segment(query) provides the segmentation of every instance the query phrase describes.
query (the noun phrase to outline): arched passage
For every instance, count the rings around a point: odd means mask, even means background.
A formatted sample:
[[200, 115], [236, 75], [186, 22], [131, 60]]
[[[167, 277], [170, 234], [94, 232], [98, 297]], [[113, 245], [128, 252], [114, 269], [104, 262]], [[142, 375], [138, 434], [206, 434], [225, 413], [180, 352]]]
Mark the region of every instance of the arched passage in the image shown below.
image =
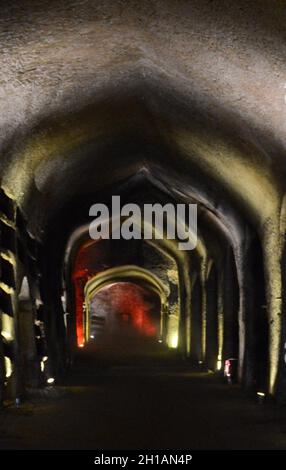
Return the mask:
[[94, 345], [102, 354], [105, 350], [109, 357], [112, 355], [117, 361], [119, 356], [127, 358], [129, 353], [132, 356], [136, 354], [142, 355], [156, 347], [160, 339], [161, 317], [161, 299], [158, 293], [136, 281], [128, 281], [112, 282], [91, 292], [86, 299], [86, 321], [88, 332], [87, 344]]
[[[111, 283], [135, 283], [161, 297], [160, 339], [176, 350], [183, 364], [202, 361], [202, 367], [217, 370], [229, 357], [238, 361], [238, 383], [254, 394], [263, 393], [283, 402], [285, 397], [285, 213], [286, 140], [285, 135], [284, 63], [285, 1], [245, 0], [140, 1], [72, 0], [60, 3], [46, 0], [22, 2], [13, 0], [1, 8], [0, 37], [3, 51], [0, 70], [1, 117], [0, 122], [0, 399], [11, 398], [18, 404], [31, 386], [38, 388], [47, 383], [60, 383], [73, 368], [73, 356], [90, 334], [84, 320], [85, 285], [109, 270], [128, 268], [128, 276], [113, 274], [100, 284], [101, 291]], [[95, 244], [87, 235], [90, 206], [99, 202], [109, 207], [115, 194], [126, 204], [197, 205], [198, 241], [192, 253], [181, 251], [179, 233], [170, 241], [167, 229], [159, 241], [153, 221], [149, 226], [152, 239], [140, 240], [104, 239]], [[26, 299], [21, 298], [23, 277], [28, 279], [29, 293]], [[187, 220], [177, 222], [180, 233], [186, 233]], [[197, 237], [194, 228], [188, 232], [192, 242]], [[146, 278], [138, 278], [139, 269], [146, 269]], [[109, 224], [114, 217], [105, 216]]]
[[[134, 290], [129, 288], [130, 294], [128, 298], [128, 289], [126, 295], [122, 295], [121, 304], [119, 303], [120, 297], [118, 293], [117, 297], [119, 297], [118, 303], [125, 312], [122, 311], [122, 315], [128, 315], [135, 325], [137, 316], [138, 326], [142, 321], [142, 329], [145, 326], [146, 333], [153, 332], [155, 335], [156, 329], [158, 338], [162, 338], [164, 327], [165, 317], [165, 313], [167, 305], [167, 295], [166, 286], [155, 276], [147, 270], [134, 266], [122, 266], [118, 268], [113, 268], [103, 272], [95, 276], [88, 281], [84, 289], [85, 301], [86, 308], [85, 313], [86, 319], [85, 338], [88, 342], [91, 328], [90, 326], [91, 312], [90, 310], [91, 300], [95, 296], [97, 292], [111, 285], [116, 285], [119, 291], [120, 285], [125, 289], [130, 285], [136, 284], [143, 289], [146, 289], [152, 292], [160, 299], [159, 312], [157, 312], [159, 321], [157, 329], [148, 320], [148, 316], [146, 316], [146, 324], [144, 324], [145, 312], [147, 308], [142, 300], [140, 309], [139, 300], [136, 304], [136, 295], [134, 299]], [[137, 298], [141, 296], [137, 295]]]

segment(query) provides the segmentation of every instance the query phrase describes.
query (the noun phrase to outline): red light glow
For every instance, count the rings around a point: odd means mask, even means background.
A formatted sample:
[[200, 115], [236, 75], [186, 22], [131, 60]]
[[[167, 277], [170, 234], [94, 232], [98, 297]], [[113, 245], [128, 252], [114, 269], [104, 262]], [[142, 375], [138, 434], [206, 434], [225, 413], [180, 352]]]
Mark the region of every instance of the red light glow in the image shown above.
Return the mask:
[[[156, 305], [155, 309], [160, 310], [160, 300], [148, 291], [137, 285], [130, 283], [119, 283], [110, 285], [106, 288], [109, 292], [110, 308], [119, 315], [122, 322], [128, 322], [138, 331], [148, 336], [154, 336], [157, 332], [158, 325], [155, 324], [151, 314], [154, 302]], [[77, 343], [78, 347], [83, 347], [85, 343], [84, 318], [84, 312], [83, 307], [85, 299], [84, 296], [84, 289], [87, 282], [97, 274], [102, 271], [102, 265], [106, 263], [105, 254], [109, 250], [102, 250], [101, 244], [89, 239], [79, 250], [75, 260], [72, 278], [73, 282], [75, 299]]]

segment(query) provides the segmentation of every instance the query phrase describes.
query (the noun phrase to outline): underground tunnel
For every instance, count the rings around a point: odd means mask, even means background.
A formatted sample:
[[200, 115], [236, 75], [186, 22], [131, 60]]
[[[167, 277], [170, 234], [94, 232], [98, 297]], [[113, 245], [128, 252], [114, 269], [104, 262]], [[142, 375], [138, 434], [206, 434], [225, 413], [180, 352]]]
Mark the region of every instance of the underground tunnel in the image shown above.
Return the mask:
[[[286, 302], [285, 249], [286, 211], [285, 197], [286, 149], [285, 1], [273, 0], [213, 0], [151, 1], [13, 0], [1, 6], [0, 131], [0, 332], [0, 449], [172, 449], [185, 448], [285, 449], [286, 395]], [[144, 208], [161, 207], [162, 232], [158, 233], [155, 216], [149, 219], [145, 232], [140, 224]], [[96, 240], [90, 235], [94, 203], [106, 208], [105, 217], [97, 227], [101, 234]], [[196, 207], [196, 227], [187, 218], [177, 217], [171, 208]], [[113, 205], [115, 196], [125, 208], [114, 226]], [[182, 249], [182, 236], [189, 237], [191, 249]], [[118, 235], [120, 225], [130, 234], [125, 240]], [[127, 219], [136, 207], [141, 217]], [[81, 424], [83, 436], [78, 436], [75, 421]]]

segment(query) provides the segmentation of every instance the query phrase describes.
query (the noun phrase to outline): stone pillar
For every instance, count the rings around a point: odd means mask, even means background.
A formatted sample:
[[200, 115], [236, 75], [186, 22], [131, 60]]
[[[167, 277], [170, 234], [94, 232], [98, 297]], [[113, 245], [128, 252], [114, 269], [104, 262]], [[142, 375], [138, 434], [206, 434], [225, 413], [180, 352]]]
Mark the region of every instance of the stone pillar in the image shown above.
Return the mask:
[[222, 360], [225, 361], [226, 359], [233, 358], [238, 359], [238, 322], [239, 300], [239, 288], [236, 265], [233, 253], [232, 248], [228, 246], [225, 263], [223, 281], [223, 300], [224, 322], [223, 349]]
[[202, 289], [200, 276], [198, 276], [194, 283], [191, 295], [191, 335], [190, 354], [191, 358], [195, 363], [199, 363], [202, 359]]
[[243, 368], [243, 385], [249, 391], [263, 390], [267, 389], [268, 367], [268, 349], [269, 343], [268, 328], [269, 330], [266, 299], [263, 254], [262, 252], [260, 240], [256, 237], [250, 245], [245, 257], [244, 264], [244, 280], [243, 285], [244, 307], [245, 341], [245, 348]]
[[218, 345], [218, 278], [216, 268], [213, 264], [212, 266], [206, 283], [206, 363], [209, 368], [214, 371], [217, 369]]

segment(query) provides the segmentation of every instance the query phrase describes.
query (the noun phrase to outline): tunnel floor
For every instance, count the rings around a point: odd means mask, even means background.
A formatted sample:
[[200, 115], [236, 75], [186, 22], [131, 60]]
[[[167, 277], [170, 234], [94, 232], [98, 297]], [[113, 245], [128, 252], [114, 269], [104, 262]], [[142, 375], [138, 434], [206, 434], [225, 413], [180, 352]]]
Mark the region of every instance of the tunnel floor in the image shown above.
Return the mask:
[[64, 385], [50, 389], [17, 408], [10, 406], [0, 414], [0, 449], [172, 449], [286, 449], [286, 409], [271, 404], [259, 405], [245, 396], [237, 386], [228, 386], [219, 378], [213, 374], [192, 369], [187, 364], [183, 364], [174, 356], [162, 351], [155, 356], [126, 358], [117, 356], [117, 363], [104, 352], [94, 361], [93, 354], [84, 352], [76, 360], [71, 374]]

